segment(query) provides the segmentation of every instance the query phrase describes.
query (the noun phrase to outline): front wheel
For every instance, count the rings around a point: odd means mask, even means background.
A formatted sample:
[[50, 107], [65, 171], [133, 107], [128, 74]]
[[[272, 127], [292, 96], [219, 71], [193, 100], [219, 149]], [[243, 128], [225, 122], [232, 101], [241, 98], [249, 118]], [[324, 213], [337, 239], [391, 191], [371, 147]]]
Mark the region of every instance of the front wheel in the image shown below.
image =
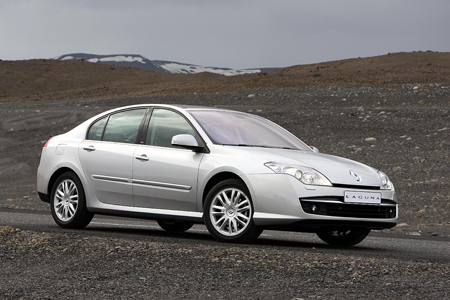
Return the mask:
[[204, 217], [206, 226], [211, 235], [218, 240], [224, 242], [250, 242], [256, 239], [262, 233], [263, 229], [255, 225], [253, 219], [253, 209], [252, 202], [249, 191], [243, 182], [237, 179], [228, 179], [219, 183], [211, 189], [206, 198], [204, 210]]
[[317, 235], [320, 239], [329, 244], [335, 246], [347, 247], [355, 245], [363, 241], [367, 236], [370, 232], [370, 229], [339, 229], [337, 230], [326, 230], [318, 232]]
[[51, 196], [51, 210], [54, 221], [62, 228], [77, 229], [83, 228], [89, 224], [92, 219], [94, 214], [88, 211], [86, 205], [86, 200], [84, 190], [80, 180], [73, 172], [66, 172], [59, 176], [52, 189]]
[[157, 220], [157, 222], [161, 228], [168, 232], [177, 233], [184, 232], [190, 229], [194, 224], [194, 223], [186, 221], [173, 220]]

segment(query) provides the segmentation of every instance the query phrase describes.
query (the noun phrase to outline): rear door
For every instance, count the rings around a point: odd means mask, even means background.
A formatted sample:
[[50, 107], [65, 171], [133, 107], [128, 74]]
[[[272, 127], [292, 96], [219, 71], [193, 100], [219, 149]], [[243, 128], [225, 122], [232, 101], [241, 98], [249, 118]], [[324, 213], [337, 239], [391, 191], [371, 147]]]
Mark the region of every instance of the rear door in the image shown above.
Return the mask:
[[142, 108], [118, 112], [99, 120], [90, 127], [86, 140], [81, 143], [79, 147], [79, 154], [84, 173], [92, 190], [99, 201], [109, 204], [133, 206], [132, 183], [132, 167], [133, 157], [136, 147], [136, 139], [147, 109]]

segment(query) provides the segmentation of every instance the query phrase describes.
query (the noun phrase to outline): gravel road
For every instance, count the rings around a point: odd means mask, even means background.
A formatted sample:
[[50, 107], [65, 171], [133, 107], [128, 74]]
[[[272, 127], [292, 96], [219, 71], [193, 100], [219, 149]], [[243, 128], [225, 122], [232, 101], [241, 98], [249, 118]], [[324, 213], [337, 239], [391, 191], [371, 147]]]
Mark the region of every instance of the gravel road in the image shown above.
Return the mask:
[[[0, 254], [2, 265], [0, 276], [0, 293], [4, 299], [72, 299], [76, 298], [91, 299], [191, 299], [195, 298], [226, 299], [295, 299], [446, 299], [450, 294], [450, 240], [432, 240], [372, 236], [356, 247], [349, 249], [332, 248], [326, 245], [313, 235], [267, 231], [255, 244], [243, 245], [222, 244], [213, 240], [202, 225], [197, 225], [187, 233], [170, 235], [158, 228], [156, 222], [107, 217], [96, 217], [84, 231], [62, 230], [54, 224], [49, 213], [32, 211], [0, 209]], [[12, 224], [15, 228], [9, 227], [4, 224]]]
[[[450, 235], [450, 151], [450, 84], [405, 85], [386, 86], [353, 86], [322, 88], [272, 89], [219, 93], [164, 95], [122, 98], [82, 99], [57, 101], [0, 103], [0, 227], [0, 296], [6, 299], [92, 299], [205, 298], [226, 299], [230, 298], [333, 299], [448, 299], [450, 294], [450, 263], [447, 249]], [[171, 236], [153, 227], [155, 223], [96, 217], [93, 225], [82, 231], [61, 230], [51, 223], [48, 204], [38, 201], [35, 187], [36, 171], [42, 146], [49, 137], [66, 131], [93, 115], [110, 108], [137, 103], [170, 103], [214, 106], [250, 112], [273, 120], [323, 152], [356, 160], [382, 170], [390, 176], [399, 194], [400, 224], [393, 229], [373, 234], [360, 246], [345, 250], [328, 247], [313, 237], [269, 232], [253, 245], [233, 245], [217, 243], [199, 227], [186, 234]], [[36, 218], [42, 221], [23, 225], [18, 220]]]

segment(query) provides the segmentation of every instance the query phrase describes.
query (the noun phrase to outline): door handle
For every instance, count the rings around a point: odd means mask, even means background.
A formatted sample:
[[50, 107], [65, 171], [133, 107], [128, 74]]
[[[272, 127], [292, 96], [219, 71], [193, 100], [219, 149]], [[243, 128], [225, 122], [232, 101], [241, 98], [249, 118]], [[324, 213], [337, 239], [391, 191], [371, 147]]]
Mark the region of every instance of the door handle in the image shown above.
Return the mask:
[[96, 150], [94, 146], [90, 145], [91, 146], [83, 147], [84, 151], [85, 150], [89, 152], [94, 151]]
[[143, 161], [147, 161], [150, 159], [144, 154], [140, 155], [142, 156], [138, 156], [134, 157], [138, 160]]

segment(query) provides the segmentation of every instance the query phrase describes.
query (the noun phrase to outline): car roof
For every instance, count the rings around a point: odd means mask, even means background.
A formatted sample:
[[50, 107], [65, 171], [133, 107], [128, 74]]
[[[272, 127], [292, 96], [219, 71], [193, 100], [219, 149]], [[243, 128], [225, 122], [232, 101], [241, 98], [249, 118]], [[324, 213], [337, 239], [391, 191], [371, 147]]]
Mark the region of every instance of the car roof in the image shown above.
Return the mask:
[[167, 104], [136, 104], [138, 105], [133, 105], [115, 108], [109, 111], [108, 112], [108, 113], [113, 111], [132, 108], [143, 107], [161, 107], [174, 108], [180, 110], [184, 110], [188, 111], [193, 110], [206, 110], [217, 111], [221, 111], [240, 112], [228, 109], [216, 107], [211, 107], [192, 105]]

